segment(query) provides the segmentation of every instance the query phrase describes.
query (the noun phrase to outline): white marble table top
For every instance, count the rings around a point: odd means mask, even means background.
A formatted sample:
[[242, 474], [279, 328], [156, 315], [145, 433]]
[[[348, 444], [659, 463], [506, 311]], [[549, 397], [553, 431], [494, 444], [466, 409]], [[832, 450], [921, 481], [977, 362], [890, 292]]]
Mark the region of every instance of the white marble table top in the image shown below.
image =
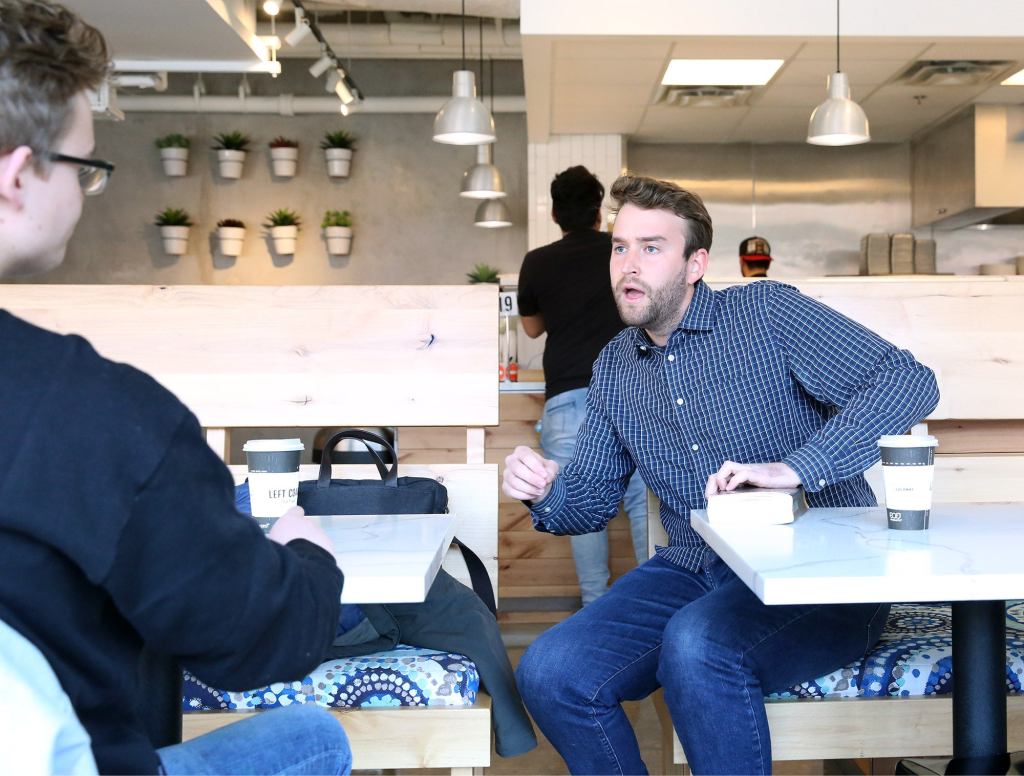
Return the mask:
[[439, 569], [454, 535], [456, 519], [453, 514], [414, 515], [309, 516], [326, 531], [334, 543], [336, 560], [345, 577], [341, 603], [399, 603], [423, 601]]
[[809, 510], [790, 525], [711, 527], [703, 510], [691, 511], [691, 525], [729, 566], [766, 604], [999, 600], [1024, 598], [1024, 505], [999, 503], [934, 504], [927, 531], [899, 531], [887, 529], [885, 508], [821, 508]]

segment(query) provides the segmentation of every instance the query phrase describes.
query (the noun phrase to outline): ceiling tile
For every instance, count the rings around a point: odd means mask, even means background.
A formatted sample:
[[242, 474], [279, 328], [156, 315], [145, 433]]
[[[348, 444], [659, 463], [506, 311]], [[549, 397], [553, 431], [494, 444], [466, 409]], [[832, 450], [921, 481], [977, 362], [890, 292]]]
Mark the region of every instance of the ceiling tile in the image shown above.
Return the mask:
[[667, 39], [652, 38], [639, 40], [615, 38], [589, 38], [585, 41], [567, 40], [556, 40], [554, 48], [555, 57], [562, 59], [635, 59], [667, 58], [672, 48], [672, 41]]
[[[874, 59], [889, 60], [909, 60], [917, 58], [930, 46], [930, 41], [898, 39], [856, 40], [840, 39], [841, 60], [870, 60]], [[797, 56], [801, 59], [830, 59], [834, 62], [836, 53], [835, 38], [831, 37], [818, 41], [810, 41], [803, 46]]]
[[800, 42], [795, 40], [759, 40], [755, 42], [748, 39], [700, 38], [691, 38], [676, 41], [672, 49], [671, 57], [685, 59], [701, 59], [705, 58], [720, 59], [788, 59], [795, 56], [800, 47]]
[[827, 95], [825, 84], [821, 83], [813, 86], [790, 86], [772, 85], [758, 90], [751, 96], [750, 105], [758, 107], [784, 108], [786, 107], [803, 108], [809, 111], [826, 99]]
[[652, 85], [660, 82], [664, 64], [663, 59], [647, 60], [634, 59], [626, 61], [583, 59], [565, 59], [555, 61], [553, 77], [556, 83], [576, 85], [601, 89], [610, 86], [636, 86], [640, 84]]
[[1001, 59], [1019, 61], [1024, 59], [1024, 47], [1019, 40], [1009, 41], [1002, 39], [976, 39], [953, 41], [944, 41], [930, 45], [919, 58], [939, 60], [970, 59], [988, 60]]
[[[844, 58], [841, 64], [843, 71], [849, 76], [851, 85], [855, 89], [859, 86], [874, 86], [888, 81], [908, 66], [911, 60], [895, 59], [873, 60], [857, 60]], [[828, 75], [835, 70], [835, 57], [828, 59], [817, 60], [800, 58], [786, 63], [773, 80], [772, 85], [798, 86], [819, 85], [824, 89]]]
[[753, 107], [737, 125], [733, 133], [729, 138], [730, 142], [803, 142], [806, 138], [807, 128], [810, 112], [796, 109]]
[[750, 110], [746, 108], [725, 108], [721, 109], [683, 108], [657, 106], [648, 109], [642, 122], [634, 134], [634, 138], [641, 141], [656, 142], [702, 143], [723, 142], [730, 136], [736, 126]]

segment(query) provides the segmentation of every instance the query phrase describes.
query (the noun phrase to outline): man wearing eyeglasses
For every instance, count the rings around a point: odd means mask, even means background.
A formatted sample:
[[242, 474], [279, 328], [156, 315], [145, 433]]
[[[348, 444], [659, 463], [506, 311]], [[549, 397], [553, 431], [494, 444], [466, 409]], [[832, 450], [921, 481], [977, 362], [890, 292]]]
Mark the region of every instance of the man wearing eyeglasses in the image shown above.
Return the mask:
[[[0, 310], [0, 607], [0, 664], [5, 690], [20, 679], [24, 705], [12, 729], [9, 703], [0, 717], [0, 773], [25, 771], [28, 756], [36, 756], [31, 771], [57, 773], [348, 773], [352, 759], [343, 730], [329, 712], [312, 705], [275, 709], [182, 744], [153, 740], [152, 710], [169, 702], [180, 709], [180, 663], [214, 686], [239, 690], [302, 677], [318, 664], [335, 637], [343, 579], [332, 556], [329, 538], [297, 509], [278, 520], [268, 542], [255, 522], [235, 511], [233, 479], [206, 443], [196, 419], [176, 398], [139, 370], [103, 359], [81, 338], [47, 332]], [[0, 0], [0, 277], [43, 272], [61, 264], [86, 196], [102, 193], [115, 167], [94, 157], [93, 121], [85, 90], [99, 86], [107, 72], [108, 54], [102, 35], [65, 8], [47, 0]], [[139, 671], [158, 663], [166, 667], [170, 698], [148, 693]], [[69, 452], [73, 461], [58, 468], [53, 452]], [[48, 663], [57, 681], [39, 672]]]

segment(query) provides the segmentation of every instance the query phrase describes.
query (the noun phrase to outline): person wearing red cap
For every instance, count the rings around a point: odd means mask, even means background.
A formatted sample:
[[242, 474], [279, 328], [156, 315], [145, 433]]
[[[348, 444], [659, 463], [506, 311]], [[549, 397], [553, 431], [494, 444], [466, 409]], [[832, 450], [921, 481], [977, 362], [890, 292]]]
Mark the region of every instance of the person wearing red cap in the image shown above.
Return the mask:
[[767, 277], [769, 267], [772, 260], [770, 245], [765, 238], [754, 236], [741, 241], [739, 249], [740, 268], [743, 277], [763, 278]]

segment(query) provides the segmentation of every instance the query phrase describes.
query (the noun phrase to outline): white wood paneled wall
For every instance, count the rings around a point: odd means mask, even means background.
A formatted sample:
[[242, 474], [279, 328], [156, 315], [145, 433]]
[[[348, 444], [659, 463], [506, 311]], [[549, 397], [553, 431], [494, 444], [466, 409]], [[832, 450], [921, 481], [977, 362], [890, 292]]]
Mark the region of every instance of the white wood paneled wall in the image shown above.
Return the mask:
[[[626, 146], [624, 136], [617, 134], [599, 134], [595, 135], [552, 135], [546, 143], [528, 143], [528, 178], [529, 214], [528, 247], [532, 249], [561, 238], [561, 232], [551, 218], [550, 185], [553, 178], [557, 173], [571, 166], [581, 164], [585, 166], [599, 178], [607, 191], [625, 167]], [[606, 195], [606, 208], [609, 201]]]

